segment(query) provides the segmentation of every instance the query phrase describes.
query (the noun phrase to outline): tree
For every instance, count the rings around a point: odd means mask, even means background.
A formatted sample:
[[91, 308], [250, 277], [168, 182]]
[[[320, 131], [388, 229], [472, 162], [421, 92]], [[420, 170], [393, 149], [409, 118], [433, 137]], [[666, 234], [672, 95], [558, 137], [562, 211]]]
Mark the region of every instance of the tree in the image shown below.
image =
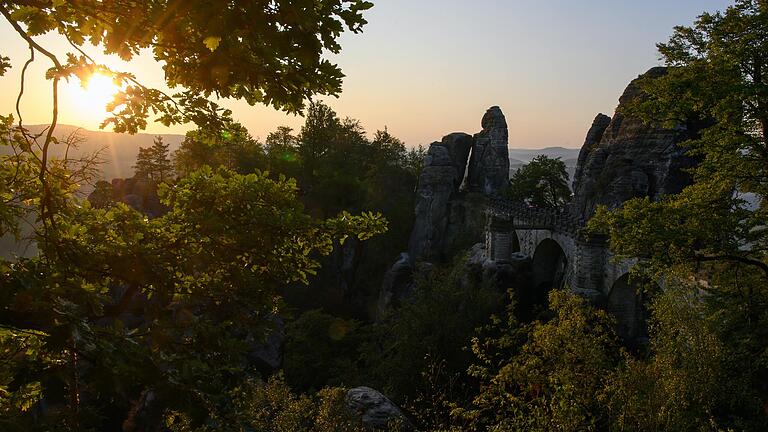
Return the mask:
[[298, 150], [298, 137], [292, 134], [293, 129], [286, 126], [279, 126], [277, 130], [268, 134], [265, 143], [265, 150], [267, 162], [267, 169], [276, 173], [281, 173], [293, 178], [298, 178], [301, 174], [299, 170], [300, 166], [300, 160]]
[[[117, 79], [130, 85], [117, 98], [127, 106], [111, 120], [119, 129], [132, 130], [145, 124], [149, 108], [160, 108], [164, 121], [176, 121], [184, 113], [202, 114], [212, 107], [197, 95], [241, 98], [251, 104], [262, 103], [291, 112], [301, 111], [305, 99], [315, 94], [335, 95], [340, 91], [342, 74], [337, 66], [322, 58], [324, 52], [337, 53], [342, 49], [336, 40], [346, 27], [357, 34], [366, 22], [361, 14], [373, 4], [359, 0], [334, 0], [303, 4], [287, 1], [266, 4], [168, 0], [152, 3], [130, 1], [111, 4], [91, 0], [78, 2], [18, 1], [6, 2], [0, 11], [33, 50], [50, 58], [55, 63], [50, 77], [80, 76], [105, 68], [94, 63], [80, 49], [87, 42], [101, 46], [106, 54], [116, 54], [129, 61], [141, 50], [150, 48], [156, 61], [165, 63], [165, 78], [171, 87], [179, 86], [187, 90], [179, 95], [178, 106], [166, 96], [142, 86], [128, 74], [115, 74]], [[60, 63], [55, 55], [38, 44], [32, 37], [55, 31], [67, 38], [79, 52]], [[254, 26], [253, 21], [265, 24]]]
[[298, 150], [301, 158], [304, 172], [304, 177], [310, 184], [313, 181], [319, 162], [331, 149], [341, 127], [341, 123], [336, 114], [330, 107], [320, 102], [312, 102], [309, 107], [306, 118], [299, 137], [299, 146]]
[[760, 430], [766, 427], [766, 419], [760, 419], [761, 401], [741, 372], [737, 370], [733, 357], [740, 355], [729, 347], [721, 333], [722, 322], [729, 320], [718, 308], [711, 307], [702, 294], [691, 290], [687, 285], [667, 285], [665, 291], [652, 301], [650, 355], [646, 357], [625, 356], [623, 367], [606, 374], [606, 389], [603, 397], [608, 409], [612, 430], [640, 431], [657, 430], [699, 431], [704, 430]]
[[[717, 340], [709, 345], [722, 347], [728, 361], [714, 369], [726, 376], [725, 382], [749, 383], [740, 392], [758, 401], [768, 401], [768, 365], [759, 360], [768, 350], [766, 331], [768, 312], [768, 232], [765, 228], [768, 212], [768, 76], [768, 3], [761, 0], [738, 0], [724, 12], [702, 14], [691, 27], [679, 26], [669, 41], [657, 45], [669, 68], [667, 75], [641, 84], [648, 96], [627, 109], [628, 114], [639, 116], [649, 122], [691, 125], [703, 128], [697, 136], [685, 143], [688, 152], [700, 161], [693, 171], [694, 183], [679, 194], [652, 201], [646, 198], [630, 200], [614, 212], [601, 207], [589, 224], [593, 231], [609, 233], [612, 251], [619, 257], [645, 256], [641, 269], [654, 279], [684, 282], [693, 293], [704, 291], [702, 314], [719, 316], [710, 324]], [[720, 403], [712, 411], [712, 423], [727, 426], [735, 419], [748, 418], [765, 427], [765, 417], [753, 403], [746, 403], [744, 412]], [[697, 399], [682, 395], [688, 405], [698, 403]], [[713, 377], [701, 376], [697, 380], [708, 382]]]
[[564, 431], [603, 430], [607, 412], [599, 398], [603, 392], [605, 375], [618, 365], [620, 359], [617, 340], [606, 312], [587, 304], [585, 299], [570, 293], [555, 290], [549, 294], [549, 303], [554, 317], [546, 322], [535, 321], [528, 326], [521, 325], [514, 315], [514, 302], [508, 306], [506, 320], [495, 316], [492, 323], [484, 328], [485, 335], [473, 339], [472, 350], [479, 360], [470, 370], [470, 374], [481, 381], [480, 391], [468, 409], [457, 409], [454, 414], [468, 423], [467, 430], [519, 430], [542, 431], [560, 430]]
[[[52, 123], [42, 136], [33, 135], [9, 116], [1, 118], [0, 143], [13, 149], [13, 156], [3, 156], [0, 165], [0, 232], [14, 231], [21, 215], [34, 208], [40, 222], [36, 234], [39, 256], [10, 263], [0, 260], [0, 426], [1, 430], [158, 430], [180, 415], [192, 427], [234, 428], [237, 422], [226, 415], [239, 385], [254, 377], [246, 347], [264, 336], [267, 317], [281, 307], [279, 292], [286, 285], [306, 283], [335, 242], [351, 237], [363, 240], [386, 229], [380, 215], [341, 213], [338, 217], [319, 220], [304, 214], [294, 181], [269, 179], [264, 173], [241, 175], [231, 170], [206, 168], [189, 173], [173, 187], [161, 186], [161, 198], [169, 213], [151, 220], [121, 204], [100, 209], [83, 205], [73, 196], [82, 171], [73, 171], [72, 161], [48, 158], [58, 118], [58, 83], [74, 76], [83, 81], [96, 72], [109, 75], [123, 88], [108, 107], [113, 113], [102, 125], [112, 125], [117, 132], [135, 132], [146, 127], [150, 115], [163, 124], [193, 122], [206, 131], [225, 134], [232, 123], [229, 112], [207, 99], [212, 96], [242, 99], [251, 104], [264, 103], [291, 112], [299, 112], [310, 94], [338, 94], [342, 76], [337, 67], [321, 57], [325, 51], [339, 52], [337, 39], [345, 27], [357, 33], [365, 22], [361, 14], [372, 4], [356, 0], [254, 2], [166, 1], [154, 2], [52, 1], [24, 0], [0, 3], [0, 13], [30, 48], [28, 67], [41, 54], [53, 65], [45, 74], [52, 84]], [[111, 70], [95, 62], [85, 51], [86, 41], [128, 60], [146, 48], [163, 64], [166, 84], [180, 91], [172, 96], [145, 86], [133, 75]], [[43, 46], [36, 36], [58, 32], [70, 43], [75, 53], [55, 53]], [[155, 153], [146, 148], [142, 160], [165, 163], [168, 149], [158, 143]], [[0, 55], [0, 76], [9, 68], [8, 60]], [[165, 178], [163, 168], [150, 174]]]
[[[22, 81], [28, 65], [34, 62], [36, 53], [47, 58], [52, 66], [45, 74], [52, 83], [52, 122], [43, 137], [32, 136], [21, 127], [21, 113], [17, 112], [21, 134], [29, 146], [34, 141], [41, 151], [38, 175], [41, 191], [40, 212], [44, 227], [54, 224], [55, 200], [50, 186], [46, 182], [50, 176], [48, 151], [56, 141], [54, 134], [58, 120], [58, 91], [60, 82], [75, 76], [84, 82], [95, 73], [111, 76], [121, 89], [107, 107], [111, 114], [101, 126], [113, 125], [115, 131], [135, 133], [146, 127], [150, 113], [158, 115], [155, 120], [165, 125], [188, 122], [212, 129], [222, 129], [232, 114], [207, 99], [211, 96], [242, 99], [251, 104], [262, 103], [291, 112], [301, 112], [306, 99], [315, 94], [335, 95], [339, 93], [343, 76], [338, 67], [322, 57], [325, 52], [338, 53], [341, 48], [337, 40], [345, 28], [358, 33], [366, 22], [361, 13], [373, 6], [364, 0], [329, 0], [307, 4], [290, 1], [257, 3], [165, 0], [149, 4], [131, 0], [122, 2], [21, 0], [2, 3], [0, 13], [29, 47], [30, 56], [23, 70]], [[179, 92], [172, 95], [145, 86], [132, 74], [112, 70], [96, 62], [85, 51], [86, 42], [98, 46], [106, 54], [117, 54], [124, 60], [130, 60], [142, 50], [150, 51], [158, 62], [164, 62], [165, 83], [172, 89], [180, 88]], [[73, 47], [74, 52], [56, 53], [42, 45], [35, 37], [57, 32]], [[0, 72], [4, 72], [10, 67], [7, 57], [0, 56]]]
[[181, 175], [186, 175], [204, 166], [217, 167], [221, 166], [244, 174], [253, 172], [258, 169], [266, 168], [263, 146], [250, 135], [246, 128], [239, 123], [229, 121], [223, 128], [217, 129], [202, 127], [187, 133], [179, 148], [173, 155], [175, 169]]
[[135, 167], [135, 176], [150, 179], [157, 182], [164, 182], [173, 170], [173, 166], [169, 158], [169, 145], [163, 143], [163, 137], [157, 136], [154, 141], [153, 146], [146, 148], [140, 147]]
[[[253, 380], [246, 382], [231, 392], [234, 407], [228, 412], [221, 413], [221, 418], [212, 419], [212, 423], [232, 425], [233, 430], [250, 430], [264, 432], [283, 432], [287, 431], [298, 432], [362, 432], [366, 430], [361, 423], [345, 406], [346, 389], [336, 387], [323, 389], [312, 395], [295, 394], [286, 384], [281, 375], [271, 377], [266, 383]], [[181, 412], [171, 418], [170, 430], [174, 432], [208, 432], [216, 429], [208, 427], [195, 428]]]
[[519, 201], [523, 201], [538, 208], [561, 208], [571, 199], [571, 192], [568, 186], [568, 174], [564, 163], [558, 158], [550, 158], [544, 155], [540, 155], [518, 170], [511, 178], [507, 194], [508, 198]]
[[[169, 213], [151, 220], [121, 204], [102, 210], [77, 205], [57, 218], [56, 239], [43, 247], [41, 257], [20, 261], [0, 274], [0, 305], [0, 353], [23, 353], [0, 365], [0, 386], [10, 390], [11, 398], [3, 397], [0, 421], [24, 430], [62, 425], [64, 430], [105, 430], [121, 423], [135, 425], [125, 430], [154, 429], [171, 410], [191, 418], [194, 425], [228, 406], [228, 393], [254, 373], [249, 364], [246, 340], [260, 341], [267, 327], [267, 317], [282, 305], [278, 293], [287, 284], [306, 283], [319, 266], [317, 258], [330, 252], [335, 239], [351, 236], [364, 240], [385, 229], [380, 216], [342, 214], [337, 218], [322, 221], [306, 216], [296, 197], [296, 183], [288, 180], [273, 181], [263, 174], [239, 175], [231, 171], [206, 168], [182, 178], [174, 187], [161, 186], [162, 203], [170, 208]], [[47, 408], [31, 413], [29, 407], [42, 400]]]

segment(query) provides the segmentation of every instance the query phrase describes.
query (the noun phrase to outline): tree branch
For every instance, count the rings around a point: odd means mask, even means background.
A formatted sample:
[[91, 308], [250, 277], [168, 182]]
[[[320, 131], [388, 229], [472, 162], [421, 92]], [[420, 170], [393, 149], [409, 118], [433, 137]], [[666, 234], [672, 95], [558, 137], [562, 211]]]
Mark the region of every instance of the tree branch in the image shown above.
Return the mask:
[[21, 37], [37, 50], [47, 57], [53, 62], [57, 69], [61, 69], [62, 66], [56, 56], [41, 46], [31, 38], [11, 16], [7, 9], [3, 6], [0, 6], [0, 12], [6, 19]]
[[699, 262], [724, 261], [728, 261], [741, 263], [760, 268], [765, 274], [768, 278], [768, 263], [758, 260], [736, 255], [728, 254], [710, 256], [706, 255], [696, 254], [694, 258]]

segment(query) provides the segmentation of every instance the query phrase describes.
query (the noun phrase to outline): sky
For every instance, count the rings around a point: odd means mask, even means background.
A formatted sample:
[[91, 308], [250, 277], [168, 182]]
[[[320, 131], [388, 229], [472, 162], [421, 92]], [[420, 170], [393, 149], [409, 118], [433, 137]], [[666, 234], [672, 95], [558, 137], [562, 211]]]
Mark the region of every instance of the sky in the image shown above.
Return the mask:
[[[579, 148], [596, 113], [612, 114], [623, 90], [633, 78], [661, 62], [654, 44], [668, 39], [675, 25], [688, 25], [703, 11], [723, 10], [732, 2], [716, 0], [373, 0], [376, 6], [364, 15], [369, 22], [361, 34], [346, 33], [341, 37], [342, 53], [330, 57], [346, 74], [340, 98], [323, 98], [340, 116], [358, 119], [369, 133], [386, 128], [409, 146], [426, 145], [456, 131], [471, 133], [479, 131], [482, 115], [489, 106], [498, 105], [504, 111], [509, 128], [510, 147], [536, 149], [554, 146]], [[13, 68], [0, 82], [0, 114], [14, 112], [21, 68], [28, 55], [26, 46], [4, 20], [0, 24], [0, 54], [11, 57]], [[299, 130], [304, 119], [262, 106], [252, 107], [241, 101], [221, 101], [254, 136], [262, 138], [284, 124]], [[62, 89], [60, 122], [95, 130], [105, 116], [92, 95], [71, 82]], [[50, 88], [41, 77], [49, 66], [41, 57], [30, 67], [22, 108], [26, 124], [49, 122]], [[145, 54], [128, 64], [98, 54], [98, 48], [89, 47], [87, 51], [105, 64], [134, 73], [147, 85], [163, 87], [161, 65]], [[39, 38], [40, 44], [63, 53], [68, 46], [53, 35]], [[194, 127], [190, 125], [168, 128], [152, 123], [147, 131], [153, 133], [182, 133]]]

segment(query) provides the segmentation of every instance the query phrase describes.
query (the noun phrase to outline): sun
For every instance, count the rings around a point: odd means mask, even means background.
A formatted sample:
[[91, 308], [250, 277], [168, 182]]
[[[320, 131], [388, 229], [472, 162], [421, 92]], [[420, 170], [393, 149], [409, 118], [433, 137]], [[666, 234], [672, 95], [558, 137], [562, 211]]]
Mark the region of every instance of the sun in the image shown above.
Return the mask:
[[111, 101], [116, 93], [120, 90], [110, 77], [100, 73], [94, 73], [84, 82], [71, 86], [73, 102], [81, 111], [81, 115], [89, 117], [96, 116], [103, 116], [107, 113], [106, 108], [107, 104]]

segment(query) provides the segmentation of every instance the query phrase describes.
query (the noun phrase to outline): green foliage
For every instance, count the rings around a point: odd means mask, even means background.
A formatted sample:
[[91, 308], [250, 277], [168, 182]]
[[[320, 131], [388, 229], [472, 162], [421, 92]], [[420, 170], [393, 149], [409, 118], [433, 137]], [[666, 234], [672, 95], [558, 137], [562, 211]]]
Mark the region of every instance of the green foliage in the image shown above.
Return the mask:
[[238, 123], [228, 123], [222, 128], [202, 128], [187, 133], [179, 148], [173, 155], [175, 169], [181, 176], [186, 175], [205, 166], [216, 167], [223, 167], [244, 174], [251, 173], [258, 169], [264, 169], [264, 150], [261, 144], [250, 136], [246, 128]]
[[173, 171], [173, 166], [169, 158], [169, 145], [163, 143], [163, 136], [157, 136], [152, 146], [147, 148], [140, 147], [135, 166], [135, 176], [143, 178], [147, 178], [153, 181], [162, 183], [169, 179]]
[[[167, 124], [191, 121], [201, 126], [219, 124], [220, 116], [229, 117], [217, 105], [207, 100], [210, 96], [241, 99], [252, 105], [260, 103], [290, 112], [301, 112], [306, 99], [315, 94], [338, 95], [343, 75], [338, 67], [322, 57], [326, 53], [338, 53], [341, 49], [338, 40], [345, 28], [358, 34], [366, 22], [361, 14], [373, 5], [363, 0], [325, 0], [308, 4], [286, 1], [267, 3], [242, 3], [199, 1], [162, 1], [150, 3], [131, 1], [107, 6], [97, 0], [73, 2], [65, 1], [43, 2], [14, 1], [5, 3], [0, 10], [5, 18], [26, 38], [56, 32], [66, 37], [77, 50], [77, 55], [67, 54], [67, 62], [57, 58], [46, 76], [59, 79], [88, 76], [97, 71], [109, 74], [125, 87], [110, 105], [113, 114], [103, 125], [114, 124], [115, 130], [133, 132], [145, 128], [151, 111], [158, 115], [157, 121]], [[149, 49], [156, 61], [163, 63], [164, 78], [170, 88], [180, 87], [185, 90], [171, 96], [142, 85], [130, 74], [115, 72], [94, 62], [79, 50], [88, 43], [98, 46], [106, 54], [116, 54], [129, 61], [143, 49]], [[39, 52], [56, 57], [53, 53], [36, 48]]]
[[605, 374], [617, 364], [619, 358], [616, 340], [605, 312], [588, 305], [580, 297], [560, 291], [552, 291], [549, 302], [555, 317], [547, 322], [535, 322], [526, 328], [521, 328], [514, 319], [496, 319], [495, 324], [501, 328], [498, 338], [474, 339], [473, 350], [481, 361], [469, 371], [481, 381], [481, 391], [474, 400], [472, 409], [456, 409], [453, 413], [466, 421], [472, 430], [506, 431], [511, 430], [544, 431], [558, 430], [567, 431], [600, 430], [605, 427], [606, 413], [599, 396], [603, 390]]
[[278, 374], [265, 383], [249, 381], [231, 391], [232, 408], [208, 419], [206, 426], [196, 427], [181, 413], [170, 413], [166, 418], [166, 424], [172, 432], [202, 432], [224, 430], [248, 430], [270, 432], [332, 432], [343, 431], [348, 432], [365, 431], [360, 422], [352, 417], [346, 408], [344, 400], [346, 393], [343, 388], [325, 388], [310, 396], [294, 394], [286, 384], [282, 376]]
[[515, 172], [510, 180], [509, 186], [506, 192], [508, 198], [517, 201], [522, 201], [539, 208], [561, 208], [571, 200], [571, 194], [568, 184], [568, 174], [564, 163], [558, 158], [550, 158], [544, 155], [539, 155]]
[[[421, 161], [416, 162], [420, 155], [419, 150], [408, 150], [401, 141], [386, 131], [377, 131], [372, 140], [368, 139], [360, 123], [352, 119], [340, 119], [332, 109], [316, 101], [310, 106], [305, 123], [298, 136], [294, 136], [289, 128], [280, 128], [268, 136], [266, 144], [266, 165], [273, 176], [281, 174], [297, 178], [302, 200], [311, 214], [324, 218], [342, 211], [374, 211], [383, 213], [389, 222], [389, 232], [364, 244], [350, 246], [343, 252], [338, 248], [336, 253], [325, 261], [325, 265], [309, 290], [293, 290], [290, 296], [293, 304], [306, 310], [321, 306], [327, 311], [348, 317], [367, 318], [373, 316], [372, 307], [377, 298], [382, 278], [393, 257], [406, 247], [413, 222], [414, 189]], [[342, 253], [354, 253], [351, 268], [341, 269]]]
[[332, 316], [319, 310], [312, 310], [305, 313], [286, 326], [286, 341], [284, 351], [283, 369], [287, 380], [293, 387], [302, 390], [317, 390], [326, 385], [347, 385], [351, 386], [363, 384], [360, 374], [358, 356], [363, 337], [359, 322]]
[[433, 270], [417, 278], [413, 297], [399, 308], [393, 311], [372, 329], [374, 333], [365, 354], [378, 388], [397, 400], [415, 399], [419, 393], [433, 390], [420, 385], [424, 384], [422, 373], [434, 367], [443, 367], [442, 373], [447, 379], [463, 373], [471, 363], [471, 355], [464, 348], [468, 346], [476, 328], [484, 323], [499, 304], [502, 296], [495, 287], [465, 280], [466, 261], [460, 258], [451, 267]]
[[691, 27], [677, 27], [669, 42], [657, 45], [669, 68], [667, 75], [641, 83], [648, 96], [628, 107], [626, 113], [669, 126], [682, 123], [703, 130], [687, 143], [688, 152], [700, 161], [692, 171], [695, 183], [676, 195], [655, 202], [645, 199], [631, 200], [615, 211], [600, 209], [590, 223], [591, 231], [609, 233], [612, 250], [619, 256], [645, 256], [642, 266], [654, 279], [667, 281], [668, 291], [655, 306], [651, 345], [653, 357], [646, 361], [629, 361], [627, 368], [616, 376], [611, 389], [617, 399], [611, 407], [612, 423], [621, 430], [710, 430], [715, 428], [741, 430], [761, 430], [766, 428], [765, 404], [768, 399], [768, 364], [765, 360], [768, 346], [765, 329], [768, 289], [768, 232], [765, 228], [768, 190], [768, 106], [765, 102], [768, 89], [768, 50], [768, 10], [764, 1], [738, 0], [723, 13], [703, 13]]
[[[171, 209], [166, 215], [150, 220], [121, 204], [102, 210], [75, 205], [57, 215], [57, 229], [48, 231], [52, 239], [43, 245], [43, 259], [24, 260], [4, 269], [0, 277], [2, 313], [0, 325], [12, 330], [10, 344], [21, 344], [30, 331], [39, 336], [41, 349], [33, 355], [18, 357], [4, 367], [1, 375], [11, 374], [17, 389], [39, 385], [48, 406], [57, 407], [38, 419], [38, 428], [62, 425], [63, 430], [100, 430], [127, 413], [134, 424], [155, 424], [165, 408], [187, 414], [195, 422], [227, 404], [227, 393], [249, 375], [245, 341], [263, 338], [268, 316], [280, 307], [279, 289], [290, 283], [306, 283], [319, 266], [316, 257], [330, 252], [334, 239], [351, 235], [364, 238], [383, 231], [385, 225], [377, 214], [345, 215], [319, 222], [306, 215], [296, 197], [296, 183], [286, 180], [274, 181], [261, 173], [242, 175], [226, 170], [203, 169], [180, 180], [176, 185], [161, 187], [161, 199]], [[17, 413], [20, 417], [7, 419], [17, 425], [29, 421], [29, 414]], [[150, 392], [152, 402], [144, 402]]]
[[292, 134], [292, 128], [285, 126], [281, 126], [267, 136], [264, 147], [266, 155], [266, 169], [272, 172], [280, 173], [292, 178], [298, 178], [300, 175], [300, 167], [301, 162], [299, 158], [298, 147], [299, 144], [298, 137]]
[[[92, 207], [72, 197], [80, 182], [88, 179], [93, 161], [52, 160], [48, 150], [60, 141], [53, 136], [57, 117], [43, 136], [32, 136], [8, 116], [1, 119], [0, 142], [12, 151], [3, 153], [0, 169], [0, 233], [15, 232], [19, 218], [31, 211], [39, 257], [0, 263], [0, 424], [3, 430], [159, 430], [169, 415], [179, 417], [189, 428], [208, 427], [216, 420], [215, 429], [237, 429], [241, 419], [227, 417], [240, 388], [255, 376], [248, 359], [248, 348], [263, 339], [269, 320], [282, 306], [280, 292], [285, 286], [307, 282], [334, 244], [348, 238], [367, 239], [386, 230], [386, 221], [371, 210], [354, 215], [339, 208], [338, 217], [315, 219], [304, 212], [295, 182], [256, 170], [263, 166], [263, 151], [225, 111], [207, 98], [214, 96], [267, 104], [291, 112], [301, 112], [305, 99], [314, 94], [337, 95], [343, 74], [321, 55], [340, 50], [337, 40], [345, 27], [357, 33], [365, 22], [361, 13], [373, 5], [359, 0], [329, 0], [301, 6], [295, 2], [248, 3], [214, 2], [55, 2], [4, 2], [0, 12], [32, 50], [52, 63], [45, 77], [53, 81], [54, 101], [59, 82], [75, 76], [84, 82], [95, 73], [108, 74], [121, 89], [108, 108], [115, 131], [134, 133], [145, 127], [151, 115], [163, 125], [193, 121], [201, 129], [188, 147], [202, 151], [188, 159], [178, 183], [160, 186], [161, 201], [170, 212], [151, 220], [121, 204], [111, 205], [103, 183]], [[114, 71], [93, 61], [82, 48], [87, 41], [128, 61], [145, 48], [163, 65], [166, 85], [183, 90], [173, 95], [143, 86], [134, 75]], [[311, 430], [334, 430], [343, 424], [339, 390], [318, 398], [316, 413], [300, 421]], [[159, 139], [151, 149], [143, 149], [137, 165], [140, 174], [161, 182], [169, 175], [167, 148]], [[51, 32], [65, 36], [77, 54], [48, 51], [33, 38]], [[213, 165], [240, 169], [246, 176], [226, 168], [212, 169], [199, 162], [207, 147], [215, 147]], [[308, 406], [303, 398], [291, 396], [275, 415]], [[294, 423], [273, 422], [280, 430], [297, 430]], [[8, 69], [7, 58], [0, 58], [0, 75]]]
[[[670, 67], [668, 75], [642, 83], [648, 97], [629, 107], [628, 112], [650, 121], [699, 123], [705, 127], [699, 135], [687, 143], [690, 153], [701, 160], [693, 172], [695, 184], [677, 196], [667, 197], [662, 203], [632, 202], [625, 205], [625, 209], [609, 217], [604, 211], [593, 225], [606, 227], [619, 251], [632, 246], [634, 250], [644, 249], [657, 258], [659, 250], [672, 249], [671, 262], [684, 262], [722, 260], [754, 266], [768, 275], [768, 231], [762, 227], [768, 216], [764, 198], [768, 195], [768, 107], [764, 100], [768, 90], [768, 58], [765, 54], [768, 43], [768, 14], [763, 1], [739, 0], [723, 13], [702, 14], [693, 27], [678, 27], [668, 43], [659, 44], [659, 50]], [[655, 225], [657, 234], [642, 242], [634, 228], [627, 230], [633, 223], [647, 218], [646, 226]], [[750, 208], [744, 200], [750, 197], [759, 205]]]
[[27, 151], [29, 146], [22, 136], [13, 126], [13, 116], [0, 116], [0, 237], [9, 233], [18, 234], [18, 225], [21, 217], [29, 212], [30, 206], [39, 195], [36, 189], [36, 178], [37, 174], [34, 155]]
[[647, 359], [626, 358], [626, 365], [611, 375], [605, 398], [609, 407], [612, 427], [622, 431], [667, 430], [691, 431], [714, 430], [758, 430], [765, 427], [765, 419], [759, 420], [761, 403], [744, 379], [744, 371], [738, 369], [747, 365], [740, 364], [722, 332], [723, 313], [706, 299], [686, 287], [670, 286], [653, 304], [653, 325], [651, 331], [651, 356]]
[[376, 298], [383, 274], [391, 261], [407, 244], [412, 224], [413, 192], [423, 156], [422, 149], [408, 150], [401, 141], [386, 131], [378, 131], [370, 141], [358, 121], [350, 119], [342, 120], [327, 106], [315, 101], [310, 107], [305, 124], [297, 137], [289, 127], [280, 127], [269, 135], [263, 145], [251, 137], [243, 126], [234, 122], [223, 129], [201, 128], [188, 133], [180, 148], [174, 155], [176, 171], [182, 175], [205, 166], [223, 166], [243, 174], [265, 169], [274, 180], [284, 176], [297, 179], [301, 199], [310, 214], [320, 217], [329, 217], [344, 211], [357, 212], [381, 212], [387, 216], [389, 229], [386, 234], [372, 239], [369, 243], [349, 246], [355, 250], [353, 266], [343, 274], [347, 289], [341, 289], [339, 264], [335, 255], [324, 261], [325, 265], [309, 289], [293, 289], [286, 293], [292, 304], [305, 310], [320, 306], [333, 313], [360, 318], [371, 317], [370, 308]]
[[4, 76], [7, 71], [7, 70], [11, 68], [10, 58], [0, 55], [0, 76]]

